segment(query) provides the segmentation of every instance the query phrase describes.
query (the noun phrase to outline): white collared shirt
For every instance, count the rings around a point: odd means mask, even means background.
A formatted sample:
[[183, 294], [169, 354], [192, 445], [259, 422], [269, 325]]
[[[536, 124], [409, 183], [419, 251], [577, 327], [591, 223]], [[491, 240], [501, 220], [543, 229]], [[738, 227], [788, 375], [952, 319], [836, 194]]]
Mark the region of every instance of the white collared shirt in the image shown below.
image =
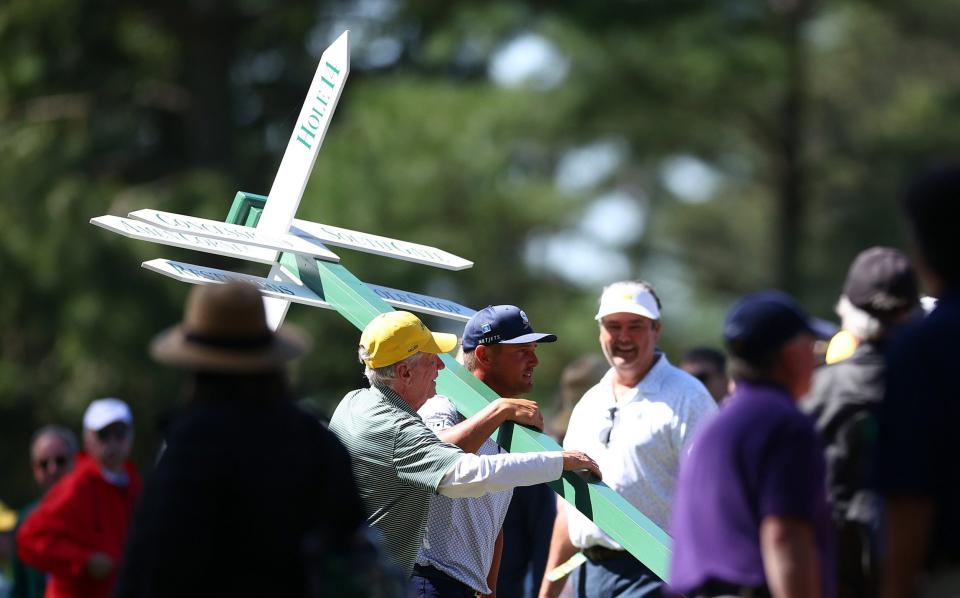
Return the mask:
[[[565, 449], [584, 451], [597, 462], [603, 475], [603, 481], [636, 507], [654, 523], [666, 532], [669, 523], [671, 502], [681, 454], [698, 426], [717, 410], [715, 402], [701, 383], [693, 377], [670, 364], [665, 355], [658, 353], [655, 364], [632, 392], [616, 399], [613, 386], [615, 371], [611, 368], [597, 385], [588, 390], [574, 408], [563, 444]], [[598, 545], [616, 549], [622, 548], [594, 524], [567, 504], [569, 536], [576, 547], [583, 548]], [[609, 443], [605, 445], [602, 440], [609, 429]], [[617, 407], [611, 420], [610, 407]]]
[[[486, 581], [494, 555], [495, 543], [510, 504], [513, 487], [556, 479], [562, 474], [562, 453], [533, 453], [511, 454], [503, 452], [493, 440], [488, 437], [476, 454], [465, 454], [441, 481], [437, 496], [432, 497], [425, 535], [417, 557], [417, 564], [431, 565], [483, 594], [491, 593]], [[437, 396], [430, 399], [417, 411], [427, 426], [436, 432], [449, 428], [463, 421], [463, 417], [447, 397]], [[472, 498], [454, 498], [463, 495]]]

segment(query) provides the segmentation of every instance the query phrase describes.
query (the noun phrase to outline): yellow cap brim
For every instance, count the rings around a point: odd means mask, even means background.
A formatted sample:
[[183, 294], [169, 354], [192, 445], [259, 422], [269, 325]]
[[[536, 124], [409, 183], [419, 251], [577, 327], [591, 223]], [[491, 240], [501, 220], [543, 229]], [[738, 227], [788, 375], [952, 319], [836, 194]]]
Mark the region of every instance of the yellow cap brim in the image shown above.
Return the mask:
[[433, 342], [421, 349], [424, 352], [434, 353], [436, 354], [447, 353], [451, 351], [457, 346], [458, 338], [455, 334], [431, 332]]

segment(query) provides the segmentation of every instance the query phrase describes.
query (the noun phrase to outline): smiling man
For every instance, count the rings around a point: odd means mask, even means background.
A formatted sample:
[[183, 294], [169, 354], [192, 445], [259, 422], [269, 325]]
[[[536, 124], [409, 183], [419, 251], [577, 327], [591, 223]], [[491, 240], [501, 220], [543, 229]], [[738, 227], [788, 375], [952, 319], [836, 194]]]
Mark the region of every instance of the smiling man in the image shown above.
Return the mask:
[[[436, 392], [436, 377], [444, 365], [438, 355], [456, 347], [456, 335], [432, 332], [410, 312], [394, 311], [378, 315], [365, 327], [360, 340], [359, 355], [372, 388], [349, 392], [342, 400], [331, 418], [330, 429], [347, 448], [369, 524], [382, 534], [385, 553], [410, 577], [425, 533], [429, 508], [434, 493], [454, 498], [478, 497], [488, 493], [555, 480], [566, 470], [588, 470], [599, 477], [600, 472], [593, 460], [580, 451], [479, 455], [473, 454], [500, 424], [508, 419], [526, 424], [543, 425], [539, 412], [525, 407], [523, 402], [496, 400], [471, 417], [444, 431], [445, 443], [423, 421], [417, 412]], [[427, 589], [410, 586], [415, 595]], [[461, 583], [464, 596], [472, 591]]]
[[[453, 499], [442, 496], [435, 497], [431, 503], [426, 534], [417, 558], [412, 583], [420, 596], [443, 598], [473, 594], [490, 595], [496, 588], [503, 544], [503, 525], [513, 493], [512, 488], [475, 498]], [[458, 360], [475, 376], [503, 398], [492, 405], [502, 405], [503, 420], [509, 412], [524, 416], [516, 419], [542, 430], [543, 422], [537, 403], [517, 398], [532, 391], [534, 369], [540, 364], [536, 354], [537, 343], [552, 343], [558, 339], [554, 334], [535, 332], [525, 312], [513, 305], [496, 305], [480, 310], [466, 324]], [[458, 444], [465, 450], [482, 455], [498, 455], [502, 449], [490, 438], [483, 439], [479, 447], [463, 445], [455, 427], [466, 419], [446, 396], [434, 396], [417, 412], [441, 440]], [[524, 487], [547, 492], [550, 506], [554, 505], [551, 490], [546, 485]]]
[[[604, 288], [596, 318], [599, 323], [601, 349], [611, 367], [600, 382], [586, 393], [573, 410], [563, 448], [582, 450], [594, 457], [606, 475], [604, 481], [662, 529], [666, 529], [670, 518], [670, 507], [681, 453], [696, 428], [717, 409], [713, 399], [698, 380], [670, 364], [657, 345], [661, 332], [660, 301], [650, 284], [640, 281], [621, 281]], [[623, 596], [660, 596], [663, 583], [656, 575], [576, 510], [563, 505], [566, 512], [557, 516], [547, 567], [548, 572], [567, 560], [579, 549], [586, 555], [588, 561], [575, 572], [572, 582], [578, 597]], [[557, 596], [562, 588], [563, 580], [552, 582], [544, 579], [540, 596]]]

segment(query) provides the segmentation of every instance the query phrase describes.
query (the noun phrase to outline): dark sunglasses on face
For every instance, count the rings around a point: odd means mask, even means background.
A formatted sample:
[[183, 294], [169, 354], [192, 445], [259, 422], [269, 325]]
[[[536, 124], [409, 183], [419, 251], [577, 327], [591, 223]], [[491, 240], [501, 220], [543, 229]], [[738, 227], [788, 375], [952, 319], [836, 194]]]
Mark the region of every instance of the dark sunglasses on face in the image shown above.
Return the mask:
[[96, 431], [96, 435], [101, 442], [106, 442], [112, 438], [121, 441], [126, 439], [130, 433], [130, 428], [126, 426], [109, 426], [100, 430]]
[[35, 461], [35, 465], [44, 470], [46, 470], [50, 464], [56, 464], [57, 468], [61, 468], [65, 466], [70, 459], [64, 455], [58, 455], [53, 457], [40, 459]]

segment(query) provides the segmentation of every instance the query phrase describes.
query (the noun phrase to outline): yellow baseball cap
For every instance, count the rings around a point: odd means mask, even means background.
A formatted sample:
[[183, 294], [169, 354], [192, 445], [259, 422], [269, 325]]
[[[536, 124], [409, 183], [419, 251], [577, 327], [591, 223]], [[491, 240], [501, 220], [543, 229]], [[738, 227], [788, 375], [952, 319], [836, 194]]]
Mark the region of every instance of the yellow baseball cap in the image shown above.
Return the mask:
[[388, 366], [396, 363], [419, 352], [438, 354], [452, 351], [457, 346], [457, 337], [453, 334], [431, 332], [414, 314], [404, 311], [393, 311], [378, 315], [364, 329], [359, 343], [367, 352], [370, 357], [364, 361], [368, 367], [377, 368]]

